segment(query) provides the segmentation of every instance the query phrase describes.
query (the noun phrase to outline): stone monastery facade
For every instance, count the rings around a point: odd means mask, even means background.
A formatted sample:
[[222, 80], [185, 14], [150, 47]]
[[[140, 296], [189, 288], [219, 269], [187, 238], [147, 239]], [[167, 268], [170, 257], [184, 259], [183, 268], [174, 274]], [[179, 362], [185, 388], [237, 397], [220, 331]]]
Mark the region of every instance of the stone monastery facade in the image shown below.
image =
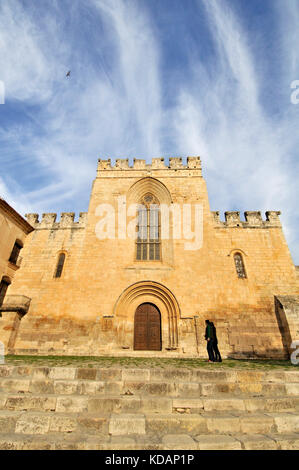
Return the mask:
[[1, 309], [0, 332], [9, 352], [17, 354], [108, 355], [143, 355], [177, 357], [206, 356], [205, 318], [216, 324], [220, 351], [224, 357], [288, 357], [292, 341], [299, 339], [299, 278], [286, 243], [277, 211], [268, 211], [264, 220], [258, 211], [245, 211], [245, 221], [241, 221], [239, 212], [225, 212], [225, 221], [221, 221], [218, 212], [211, 212], [199, 157], [189, 157], [185, 166], [180, 158], [172, 158], [167, 167], [162, 159], [153, 159], [151, 164], [136, 159], [130, 168], [127, 160], [117, 160], [115, 166], [111, 166], [110, 160], [99, 160], [96, 177], [93, 183], [88, 212], [80, 213], [78, 221], [74, 222], [74, 213], [62, 213], [59, 221], [54, 213], [43, 214], [40, 220], [37, 214], [26, 214], [27, 221], [34, 229], [26, 238], [21, 253], [23, 261], [8, 289]]

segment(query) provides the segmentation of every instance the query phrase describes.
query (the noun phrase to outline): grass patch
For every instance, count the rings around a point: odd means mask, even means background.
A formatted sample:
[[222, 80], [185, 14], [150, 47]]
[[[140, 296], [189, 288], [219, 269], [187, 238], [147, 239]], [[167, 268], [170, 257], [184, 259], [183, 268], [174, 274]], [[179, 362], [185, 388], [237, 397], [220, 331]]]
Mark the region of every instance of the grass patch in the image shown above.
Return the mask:
[[5, 364], [10, 365], [23, 365], [46, 366], [80, 367], [127, 368], [185, 368], [189, 369], [194, 368], [221, 369], [232, 368], [239, 369], [280, 369], [295, 370], [296, 366], [289, 361], [285, 360], [266, 360], [258, 359], [254, 360], [238, 359], [224, 359], [222, 363], [208, 363], [207, 360], [199, 358], [160, 358], [136, 357], [118, 357], [80, 356], [46, 356], [24, 355], [20, 356], [14, 355], [7, 355], [5, 358]]

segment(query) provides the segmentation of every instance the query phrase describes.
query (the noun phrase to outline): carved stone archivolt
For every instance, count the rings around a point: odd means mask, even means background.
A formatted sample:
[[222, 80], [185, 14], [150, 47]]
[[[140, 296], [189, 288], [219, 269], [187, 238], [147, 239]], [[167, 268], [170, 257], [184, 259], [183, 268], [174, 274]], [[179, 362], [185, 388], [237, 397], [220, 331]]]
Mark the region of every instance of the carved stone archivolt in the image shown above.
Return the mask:
[[139, 203], [147, 194], [151, 194], [155, 196], [159, 203], [170, 204], [172, 203], [170, 192], [162, 182], [154, 178], [150, 177], [146, 177], [139, 180], [131, 186], [129, 190], [127, 195], [127, 199], [128, 203]]
[[118, 342], [121, 346], [123, 342], [129, 343], [133, 348], [133, 340], [134, 318], [137, 307], [144, 303], [152, 303], [160, 310], [162, 322], [162, 349], [176, 349], [178, 346], [178, 320], [180, 317], [180, 311], [178, 303], [175, 297], [170, 290], [163, 285], [153, 281], [142, 281], [134, 284], [125, 289], [118, 299], [114, 308], [114, 312], [116, 323]]

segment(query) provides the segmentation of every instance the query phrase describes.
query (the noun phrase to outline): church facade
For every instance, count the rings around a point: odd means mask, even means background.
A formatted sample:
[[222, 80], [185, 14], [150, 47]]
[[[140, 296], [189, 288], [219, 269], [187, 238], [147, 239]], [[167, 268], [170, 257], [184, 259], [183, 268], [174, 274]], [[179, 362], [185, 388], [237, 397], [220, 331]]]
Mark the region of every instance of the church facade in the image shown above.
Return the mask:
[[[219, 213], [210, 210], [206, 184], [202, 176], [200, 157], [188, 157], [185, 165], [180, 158], [171, 158], [167, 167], [162, 159], [153, 159], [151, 165], [139, 159], [130, 167], [127, 160], [117, 160], [113, 167], [110, 160], [99, 160], [96, 177], [93, 183], [88, 212], [80, 214], [77, 222], [74, 213], [62, 213], [58, 221], [55, 213], [43, 214], [40, 221], [38, 214], [26, 214], [27, 221], [35, 229], [27, 236], [22, 249], [22, 263], [7, 291], [1, 310], [0, 331], [11, 331], [12, 339], [5, 335], [7, 352], [16, 354], [109, 355], [188, 357], [206, 356], [205, 320], [209, 319], [216, 325], [220, 351], [224, 357], [266, 357], [285, 358], [289, 356], [292, 341], [299, 339], [299, 278], [287, 245], [277, 211], [268, 211], [264, 219], [259, 211], [245, 211], [245, 220], [241, 220], [239, 212], [226, 212], [224, 221], [220, 220]], [[19, 297], [21, 304], [13, 308], [13, 300]], [[26, 308], [22, 308], [22, 298], [26, 300]]]

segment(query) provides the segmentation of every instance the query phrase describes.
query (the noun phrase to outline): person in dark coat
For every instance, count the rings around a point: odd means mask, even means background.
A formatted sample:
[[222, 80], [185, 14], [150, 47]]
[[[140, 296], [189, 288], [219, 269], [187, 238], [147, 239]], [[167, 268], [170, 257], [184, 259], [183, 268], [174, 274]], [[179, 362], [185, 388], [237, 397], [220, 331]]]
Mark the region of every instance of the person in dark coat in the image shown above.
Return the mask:
[[214, 356], [216, 362], [222, 362], [222, 360], [218, 347], [218, 341], [216, 332], [216, 328], [213, 322], [210, 322], [210, 325], [212, 329], [212, 344]]
[[208, 362], [215, 362], [214, 352], [213, 347], [213, 329], [211, 325], [209, 320], [205, 320], [206, 324], [205, 338], [207, 342], [207, 350], [209, 358]]

